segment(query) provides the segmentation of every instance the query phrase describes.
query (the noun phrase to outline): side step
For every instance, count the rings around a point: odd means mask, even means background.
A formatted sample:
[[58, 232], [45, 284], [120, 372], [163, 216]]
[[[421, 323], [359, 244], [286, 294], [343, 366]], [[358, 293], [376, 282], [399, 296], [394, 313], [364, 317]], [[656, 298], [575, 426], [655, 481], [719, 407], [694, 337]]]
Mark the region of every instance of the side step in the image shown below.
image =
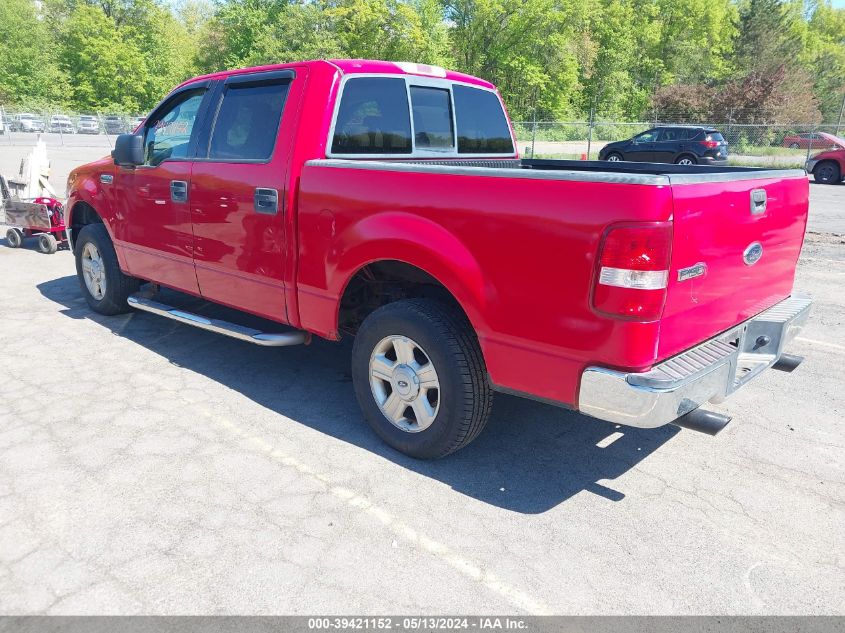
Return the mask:
[[290, 346], [310, 343], [311, 334], [303, 331], [294, 331], [286, 333], [268, 333], [217, 319], [211, 319], [192, 313], [181, 310], [153, 300], [139, 293], [128, 296], [127, 302], [131, 307], [162, 316], [199, 328], [263, 346]]

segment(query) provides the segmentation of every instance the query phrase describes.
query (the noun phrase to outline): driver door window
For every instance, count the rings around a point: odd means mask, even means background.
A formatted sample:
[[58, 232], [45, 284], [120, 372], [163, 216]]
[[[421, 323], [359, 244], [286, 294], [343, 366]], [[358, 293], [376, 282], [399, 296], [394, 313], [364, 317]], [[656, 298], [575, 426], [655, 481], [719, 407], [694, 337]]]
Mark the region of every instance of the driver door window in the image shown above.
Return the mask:
[[653, 130], [651, 131], [645, 132], [635, 137], [634, 138], [634, 143], [638, 144], [645, 143], [650, 143], [655, 141], [657, 136], [657, 131]]
[[173, 159], [180, 160], [188, 159], [190, 142], [192, 133], [205, 92], [204, 88], [193, 91], [189, 91], [180, 96], [172, 105], [147, 124], [145, 131], [144, 146], [145, 166], [156, 166], [167, 160]]

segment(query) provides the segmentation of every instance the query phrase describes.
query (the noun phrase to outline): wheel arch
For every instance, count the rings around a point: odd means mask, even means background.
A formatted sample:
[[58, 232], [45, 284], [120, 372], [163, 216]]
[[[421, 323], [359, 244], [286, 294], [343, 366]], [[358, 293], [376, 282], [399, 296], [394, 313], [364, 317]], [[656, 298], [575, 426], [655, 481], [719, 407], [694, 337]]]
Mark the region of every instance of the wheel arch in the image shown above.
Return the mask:
[[410, 296], [428, 296], [432, 293], [460, 310], [477, 332], [486, 331], [486, 309], [493, 289], [486, 282], [479, 263], [466, 246], [442, 225], [421, 216], [400, 212], [384, 212], [365, 217], [347, 228], [336, 237], [333, 251], [339, 253], [333, 272], [327, 271], [327, 290], [336, 300], [330, 332], [337, 335], [342, 327], [351, 325], [348, 319], [352, 294], [360, 289], [360, 284], [370, 280], [380, 291], [379, 304], [371, 303], [372, 307]]

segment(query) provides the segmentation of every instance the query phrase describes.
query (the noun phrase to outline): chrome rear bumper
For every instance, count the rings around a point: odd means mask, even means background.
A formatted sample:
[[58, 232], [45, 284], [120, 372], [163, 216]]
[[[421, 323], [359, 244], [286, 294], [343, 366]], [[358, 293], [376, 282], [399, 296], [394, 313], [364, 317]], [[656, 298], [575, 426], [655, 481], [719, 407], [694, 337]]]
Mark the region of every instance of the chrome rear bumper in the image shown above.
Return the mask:
[[807, 321], [812, 301], [807, 297], [792, 296], [773, 307], [725, 332], [642, 373], [628, 373], [592, 366], [583, 371], [579, 396], [579, 409], [582, 413], [614, 423], [643, 428], [654, 428], [671, 422], [709, 401], [718, 402], [777, 362], [784, 353], [784, 348], [797, 334]]

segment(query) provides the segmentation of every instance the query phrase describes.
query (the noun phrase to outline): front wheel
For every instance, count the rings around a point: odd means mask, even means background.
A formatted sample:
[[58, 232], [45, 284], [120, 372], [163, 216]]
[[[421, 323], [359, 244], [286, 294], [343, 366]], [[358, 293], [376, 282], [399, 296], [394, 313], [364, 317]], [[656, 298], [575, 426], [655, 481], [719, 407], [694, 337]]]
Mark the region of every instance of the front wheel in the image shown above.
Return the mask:
[[140, 280], [123, 274], [120, 269], [115, 251], [105, 226], [98, 223], [84, 226], [74, 244], [77, 274], [82, 292], [89, 306], [96, 312], [107, 315], [114, 315], [131, 311], [127, 303], [128, 296], [137, 291], [140, 285]]
[[800, 149], [800, 147], [799, 143], [794, 142], [789, 145], [789, 148], [794, 150], [796, 149]]
[[837, 184], [841, 178], [841, 175], [839, 165], [831, 161], [826, 161], [816, 165], [816, 166], [813, 172], [815, 182], [823, 184]]
[[366, 318], [356, 335], [352, 358], [352, 376], [357, 399], [370, 426], [391, 447], [414, 458], [431, 459], [445, 456], [465, 446], [478, 436], [486, 424], [492, 405], [492, 393], [478, 341], [470, 325], [462, 314], [440, 302], [422, 299], [410, 299], [395, 302], [379, 308]]

